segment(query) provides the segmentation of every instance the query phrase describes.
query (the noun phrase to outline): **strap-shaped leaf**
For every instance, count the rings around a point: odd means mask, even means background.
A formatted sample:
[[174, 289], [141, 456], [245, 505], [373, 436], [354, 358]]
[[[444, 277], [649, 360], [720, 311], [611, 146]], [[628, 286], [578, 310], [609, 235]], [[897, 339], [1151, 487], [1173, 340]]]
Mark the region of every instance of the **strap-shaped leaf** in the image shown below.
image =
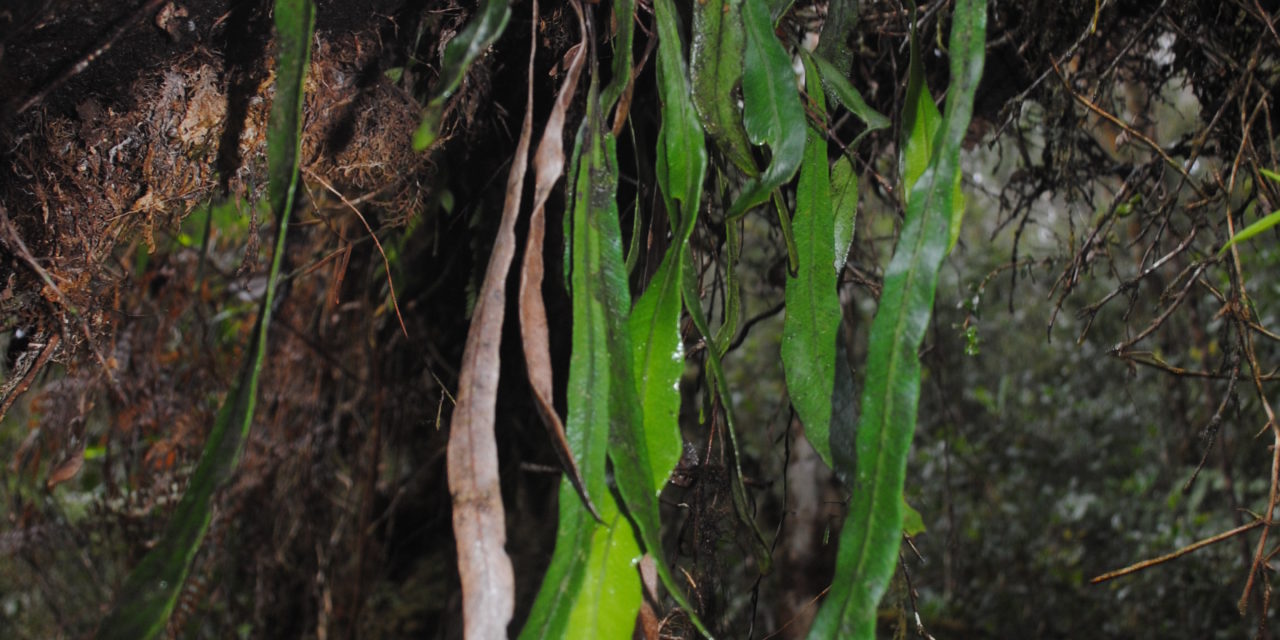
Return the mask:
[[274, 253], [256, 324], [241, 373], [223, 402], [190, 483], [156, 546], [146, 555], [121, 586], [116, 604], [98, 629], [97, 638], [132, 640], [154, 638], [163, 631], [210, 523], [213, 497], [216, 491], [230, 479], [238, 465], [252, 422], [260, 373], [267, 348], [267, 338], [285, 242], [288, 221], [295, 197], [300, 149], [304, 81], [309, 63], [310, 40], [314, 22], [314, 6], [310, 0], [277, 0], [274, 13], [278, 40], [278, 54], [275, 98], [271, 111], [268, 133], [269, 198], [278, 227]]
[[[903, 193], [908, 206], [912, 195], [913, 189], [933, 157], [938, 140], [942, 117], [929, 91], [924, 76], [923, 61], [914, 28], [910, 36], [910, 51], [909, 74], [903, 118], [903, 152], [901, 156], [901, 173], [904, 180]], [[948, 244], [948, 253], [958, 241], [960, 227], [964, 212], [965, 202], [961, 187], [961, 172], [955, 172], [950, 223], [951, 233]], [[916, 8], [912, 2], [913, 25]]]
[[917, 353], [930, 318], [940, 266], [947, 250], [956, 175], [959, 171], [961, 146], [972, 114], [974, 96], [983, 68], [986, 13], [985, 0], [957, 0], [950, 39], [951, 77], [946, 113], [933, 157], [913, 190], [899, 243], [885, 274], [883, 294], [871, 329], [867, 371], [857, 443], [857, 467], [849, 509], [840, 537], [835, 579], [808, 635], [812, 639], [874, 638], [877, 605], [894, 572], [903, 524], [903, 490], [907, 457], [915, 427], [919, 395], [920, 367]]
[[[836, 333], [839, 329], [841, 310], [837, 296], [837, 272], [828, 266], [834, 263], [835, 229], [825, 133], [810, 126], [797, 186], [796, 211], [792, 223], [799, 269], [786, 280], [785, 307], [781, 353], [788, 393], [810, 443], [829, 467], [834, 467], [829, 440], [836, 359]], [[825, 107], [818, 72], [806, 57], [805, 64], [809, 95], [820, 115], [825, 115]]]
[[443, 54], [441, 73], [423, 112], [421, 122], [413, 137], [413, 148], [418, 151], [426, 150], [438, 139], [445, 104], [457, 89], [470, 66], [478, 56], [494, 43], [505, 29], [510, 16], [510, 0], [486, 0], [465, 28], [447, 43]]
[[830, 178], [834, 224], [834, 258], [833, 265], [837, 274], [843, 271], [855, 233], [857, 216], [858, 186], [858, 177], [848, 156], [841, 156], [832, 167]]
[[597, 522], [584, 506], [569, 483], [562, 481], [559, 497], [559, 520], [555, 552], [520, 639], [544, 639], [629, 637], [641, 602], [641, 586], [634, 562], [641, 555], [632, 528], [619, 510], [612, 494], [607, 491], [598, 502], [602, 522]]
[[632, 49], [634, 37], [635, 11], [635, 0], [614, 0], [612, 8], [617, 27], [613, 45], [612, 77], [609, 84], [602, 90], [602, 113], [606, 114], [627, 92], [632, 80]]
[[[584, 134], [578, 137], [578, 148], [574, 152], [572, 205], [566, 216], [565, 227], [573, 246], [570, 279], [573, 302], [573, 328], [566, 428], [567, 440], [581, 470], [587, 489], [600, 513], [603, 523], [609, 521], [616, 506], [605, 483], [609, 403], [608, 388], [610, 382], [607, 343], [607, 331], [598, 280], [600, 271], [598, 239], [590, 222], [594, 167], [604, 159], [599, 147], [598, 82], [593, 71], [588, 97]], [[520, 638], [560, 638], [567, 635], [570, 616], [580, 598], [598, 524], [567, 484], [561, 484], [559, 507], [560, 514], [555, 552]]]
[[888, 118], [878, 112], [867, 104], [860, 93], [837, 67], [820, 56], [811, 55], [802, 50], [802, 57], [813, 62], [822, 77], [823, 85], [828, 89], [828, 93], [840, 104], [864, 122], [868, 127], [859, 137], [871, 131], [887, 128], [891, 124]]
[[768, 9], [762, 0], [744, 0], [742, 13], [746, 36], [742, 86], [744, 105], [743, 123], [750, 140], [757, 145], [768, 144], [772, 156], [769, 165], [760, 177], [749, 180], [727, 212], [728, 218], [735, 218], [767, 200], [774, 189], [790, 180], [798, 169], [804, 153], [806, 124], [790, 59], [775, 33]]
[[680, 257], [691, 236], [698, 212], [707, 160], [701, 128], [692, 104], [675, 9], [671, 0], [656, 0], [655, 11], [659, 41], [657, 75], [662, 106], [662, 123], [658, 138], [656, 177], [671, 219], [676, 222], [676, 233], [653, 279], [632, 310], [629, 326], [634, 354], [635, 376], [643, 409], [644, 427], [654, 487], [661, 488], [683, 452], [678, 420], [680, 405], [679, 380], [684, 370], [684, 356], [679, 324], [681, 312], [681, 278]]
[[[617, 524], [607, 511], [604, 463], [606, 441], [617, 487], [631, 517], [634, 534], [655, 559], [659, 575], [677, 603], [687, 610], [700, 631], [707, 633], [671, 572], [662, 554], [653, 467], [643, 429], [644, 417], [632, 373], [633, 360], [628, 325], [630, 298], [621, 242], [616, 195], [618, 175], [615, 141], [605, 128], [601, 111], [597, 74], [593, 73], [587, 100], [584, 137], [575, 184], [572, 214], [572, 288], [574, 321], [568, 392], [569, 410], [566, 430], [590, 492], [600, 509], [605, 524], [596, 523], [583, 508], [566, 506], [566, 491], [562, 489], [560, 532], [551, 564], [522, 637], [535, 638], [560, 638], [571, 632], [572, 620], [595, 619], [590, 602], [604, 603], [586, 590], [597, 584], [601, 588], [639, 590], [639, 575], [633, 564], [630, 573], [610, 573], [606, 583], [592, 577], [592, 558], [600, 559], [616, 552], [596, 548], [603, 529]], [[612, 530], [607, 537], [612, 548], [623, 549], [618, 532]], [[633, 623], [639, 599], [627, 617]]]
[[706, 130], [722, 153], [740, 170], [751, 177], [758, 173], [743, 123], [743, 115], [737, 92], [742, 82], [745, 35], [742, 19], [742, 0], [708, 0], [692, 3], [692, 36], [690, 69], [693, 102]]

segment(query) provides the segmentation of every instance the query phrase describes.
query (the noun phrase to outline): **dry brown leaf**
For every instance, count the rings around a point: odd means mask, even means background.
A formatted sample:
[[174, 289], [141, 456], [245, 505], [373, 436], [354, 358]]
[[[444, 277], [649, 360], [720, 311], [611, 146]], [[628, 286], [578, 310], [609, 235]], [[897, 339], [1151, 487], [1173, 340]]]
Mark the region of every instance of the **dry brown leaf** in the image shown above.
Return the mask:
[[553, 441], [553, 446], [569, 479], [587, 508], [596, 518], [600, 517], [586, 490], [585, 482], [569, 447], [564, 426], [554, 406], [547, 317], [542, 292], [544, 273], [543, 248], [545, 233], [545, 204], [554, 186], [564, 173], [563, 131], [567, 109], [574, 96], [585, 58], [586, 48], [584, 41], [572, 49], [573, 57], [538, 146], [534, 161], [536, 172], [534, 207], [528, 230], [519, 295], [520, 330], [529, 380], [540, 413]]
[[500, 363], [499, 351], [506, 298], [505, 281], [516, 250], [514, 228], [519, 212], [532, 130], [533, 90], [533, 66], [537, 43], [537, 1], [533, 1], [533, 34], [529, 59], [527, 104], [521, 134], [508, 178], [503, 213], [467, 337], [447, 449], [448, 481], [452, 498], [453, 518], [463, 599], [464, 637], [470, 640], [485, 640], [505, 637], [514, 608], [514, 581], [511, 561], [505, 551], [505, 517], [500, 489], [494, 418]]
[[71, 479], [78, 473], [83, 466], [84, 462], [84, 450], [75, 451], [75, 453], [50, 473], [46, 481], [46, 488], [51, 489], [58, 485]]

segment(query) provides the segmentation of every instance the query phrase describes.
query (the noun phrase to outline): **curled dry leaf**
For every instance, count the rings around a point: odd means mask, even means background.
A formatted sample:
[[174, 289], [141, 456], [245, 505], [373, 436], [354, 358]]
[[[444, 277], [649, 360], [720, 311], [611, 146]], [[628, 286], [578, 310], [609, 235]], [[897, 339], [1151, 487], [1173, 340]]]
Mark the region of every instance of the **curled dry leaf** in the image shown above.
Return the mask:
[[84, 450], [80, 449], [74, 453], [66, 460], [50, 473], [46, 481], [46, 487], [50, 489], [75, 477], [84, 465]]
[[514, 226], [519, 213], [532, 129], [533, 91], [533, 65], [537, 44], [537, 2], [533, 3], [534, 29], [529, 58], [527, 103], [521, 133], [508, 179], [501, 221], [468, 332], [447, 448], [448, 481], [452, 498], [454, 526], [463, 599], [464, 637], [470, 639], [503, 638], [514, 609], [514, 580], [511, 562], [505, 551], [505, 519], [499, 482], [498, 457], [493, 425], [500, 364], [500, 345], [506, 299], [505, 282], [515, 251]]
[[564, 172], [563, 131], [567, 109], [574, 96], [586, 54], [585, 43], [580, 43], [572, 49], [572, 59], [552, 112], [546, 125], [534, 159], [536, 174], [534, 207], [529, 224], [519, 296], [521, 335], [529, 379], [539, 411], [553, 440], [554, 447], [570, 480], [589, 511], [599, 520], [600, 516], [588, 493], [580, 470], [572, 455], [563, 424], [554, 407], [551, 364], [546, 311], [541, 289], [544, 275], [543, 248], [545, 233], [545, 204], [554, 186]]

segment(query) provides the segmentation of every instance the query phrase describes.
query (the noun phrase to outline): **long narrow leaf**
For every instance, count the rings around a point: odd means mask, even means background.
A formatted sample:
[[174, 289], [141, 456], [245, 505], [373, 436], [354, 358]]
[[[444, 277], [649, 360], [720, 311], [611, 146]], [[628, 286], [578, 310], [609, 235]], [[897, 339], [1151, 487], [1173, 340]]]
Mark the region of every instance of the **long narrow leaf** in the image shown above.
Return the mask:
[[629, 522], [619, 510], [613, 496], [606, 493], [602, 506], [604, 524], [592, 526], [592, 538], [589, 545], [590, 553], [586, 558], [583, 581], [578, 591], [579, 595], [570, 611], [564, 633], [552, 637], [570, 639], [593, 640], [608, 638], [629, 638], [635, 626], [636, 615], [642, 601], [642, 587], [638, 577], [637, 564], [641, 553]]
[[[908, 205], [912, 196], [913, 188], [933, 158], [942, 121], [942, 117], [929, 91], [924, 76], [923, 61], [914, 28], [910, 37], [910, 51], [909, 74], [903, 122], [903, 148], [901, 172], [904, 179], [902, 192]], [[965, 204], [961, 186], [961, 175], [958, 171], [954, 177], [952, 204], [950, 220], [951, 235], [948, 244], [948, 253], [958, 240]], [[912, 13], [914, 25], [915, 6], [912, 2]]]
[[[536, 27], [531, 27], [531, 41], [527, 74], [526, 106], [515, 156], [509, 170], [501, 218], [467, 335], [446, 452], [448, 484], [452, 500], [452, 516], [461, 582], [464, 634], [466, 638], [503, 638], [514, 609], [514, 577], [511, 562], [505, 551], [506, 528], [500, 483], [494, 417], [500, 370], [500, 345], [504, 322], [507, 277], [515, 252], [515, 226], [520, 210], [532, 134], [534, 63], [537, 44]], [[532, 4], [536, 25], [537, 1]]]
[[[535, 154], [535, 183], [534, 204], [527, 233], [519, 292], [520, 330], [529, 382], [540, 414], [552, 440], [553, 446], [569, 479], [587, 508], [595, 516], [599, 516], [567, 438], [564, 425], [555, 409], [552, 384], [553, 380], [546, 309], [542, 293], [544, 274], [545, 205], [554, 187], [564, 172], [563, 130], [567, 111], [575, 93], [587, 52], [587, 44], [584, 40], [577, 46]], [[585, 26], [580, 18], [580, 29], [586, 38]]]
[[627, 95], [633, 83], [632, 72], [632, 49], [634, 37], [635, 11], [635, 0], [614, 0], [612, 8], [617, 27], [613, 45], [612, 79], [602, 92], [602, 113], [607, 113], [619, 99]]
[[947, 250], [956, 175], [960, 170], [960, 150], [972, 113], [974, 96], [983, 68], [986, 15], [985, 0], [957, 0], [951, 32], [951, 79], [945, 116], [934, 155], [913, 191], [899, 242], [885, 275], [883, 292], [871, 330], [861, 421], [857, 436], [857, 467], [849, 510], [840, 537], [835, 579], [809, 633], [810, 639], [875, 638], [876, 609], [895, 568], [903, 523], [903, 490], [907, 457], [915, 427], [919, 396], [920, 366], [917, 353], [930, 318], [940, 266]]
[[744, 0], [742, 13], [746, 36], [742, 87], [744, 104], [744, 126], [751, 141], [756, 144], [768, 144], [772, 156], [768, 167], [760, 177], [749, 181], [727, 212], [728, 217], [735, 218], [767, 200], [774, 189], [791, 179], [799, 167], [804, 152], [806, 127], [804, 114], [789, 57], [775, 34], [772, 21], [763, 0]]
[[[835, 270], [827, 266], [834, 263], [835, 224], [833, 214], [825, 134], [810, 125], [797, 187], [796, 208], [793, 225], [799, 268], [786, 282], [785, 297], [786, 313], [783, 328], [781, 354], [788, 392], [810, 443], [828, 466], [834, 468], [829, 440], [836, 359], [836, 337], [841, 317]], [[824, 114], [825, 108], [818, 72], [807, 58], [805, 66], [809, 93], [820, 115]]]
[[274, 13], [279, 45], [275, 100], [272, 106], [268, 134], [269, 197], [278, 227], [274, 253], [253, 336], [242, 372], [221, 406], [198, 465], [187, 489], [157, 545], [146, 555], [120, 588], [121, 597], [98, 629], [98, 639], [152, 639], [164, 629], [210, 523], [213, 494], [230, 479], [238, 465], [252, 422], [260, 373], [267, 349], [267, 338], [280, 267], [284, 253], [288, 221], [295, 197], [300, 149], [304, 81], [309, 63], [310, 39], [314, 23], [314, 5], [308, 0], [277, 0]]
[[742, 82], [745, 35], [742, 19], [742, 0], [708, 0], [692, 3], [692, 37], [690, 65], [693, 101], [707, 133], [726, 157], [740, 170], [750, 176], [755, 176], [758, 172], [743, 123], [743, 115], [737, 93]]
[[1248, 240], [1280, 223], [1280, 209], [1259, 220], [1258, 220], [1244, 228], [1226, 243], [1219, 252], [1219, 255], [1223, 255], [1234, 245]]
[[839, 70], [836, 66], [819, 56], [809, 54], [802, 50], [802, 57], [813, 62], [822, 77], [823, 84], [828, 90], [828, 94], [866, 124], [867, 128], [864, 133], [886, 128], [891, 124], [888, 118], [876, 111], [866, 103], [861, 94]]
[[684, 357], [679, 325], [681, 310], [681, 278], [680, 257], [691, 236], [696, 220], [707, 163], [707, 157], [700, 125], [693, 108], [674, 6], [671, 0], [656, 0], [655, 11], [659, 41], [657, 74], [662, 105], [662, 122], [658, 140], [656, 176], [671, 219], [677, 221], [676, 233], [650, 285], [636, 303], [629, 320], [636, 380], [643, 409], [643, 431], [647, 444], [654, 487], [663, 486], [682, 453], [682, 441], [678, 421], [680, 405], [679, 380], [684, 368]]
[[565, 484], [561, 486], [556, 546], [549, 567], [520, 638], [562, 638], [568, 634], [570, 617], [584, 595], [582, 590], [598, 529], [608, 525], [617, 509], [605, 483], [609, 409], [610, 371], [604, 303], [600, 289], [599, 240], [592, 217], [593, 194], [599, 190], [594, 181], [605, 171], [600, 136], [598, 81], [593, 71], [587, 101], [587, 114], [574, 158], [573, 200], [564, 222], [572, 245], [570, 279], [573, 302], [573, 330], [568, 395], [569, 409], [565, 432], [590, 494], [600, 511], [601, 523], [596, 522]]
[[503, 33], [510, 17], [510, 0], [486, 0], [468, 25], [445, 46], [440, 76], [423, 112], [420, 124], [413, 137], [413, 148], [418, 151], [426, 150], [438, 139], [445, 104], [458, 88], [471, 64], [483, 52]]

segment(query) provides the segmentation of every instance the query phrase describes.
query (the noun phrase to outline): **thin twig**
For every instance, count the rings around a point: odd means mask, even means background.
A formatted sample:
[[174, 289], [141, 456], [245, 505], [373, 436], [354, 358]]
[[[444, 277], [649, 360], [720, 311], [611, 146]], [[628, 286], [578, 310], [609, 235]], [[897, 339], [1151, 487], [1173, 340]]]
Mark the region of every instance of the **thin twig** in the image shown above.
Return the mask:
[[1233, 537], [1262, 525], [1267, 521], [1259, 519], [1250, 523], [1197, 542], [1166, 555], [1136, 563], [1127, 567], [1100, 575], [1091, 579], [1090, 584], [1098, 584], [1127, 575], [1173, 560], [1202, 548]]
[[1163, 147], [1142, 132], [1135, 129], [1127, 123], [1099, 106], [1072, 88], [1070, 83], [1062, 72], [1057, 61], [1051, 58], [1050, 62], [1067, 92], [1082, 105], [1123, 130], [1127, 134], [1143, 143], [1158, 154], [1166, 163], [1180, 173], [1202, 199], [1209, 197], [1199, 184], [1190, 176], [1185, 167], [1170, 157]]
[[373, 240], [383, 262], [394, 311], [401, 327], [402, 331], [407, 339], [409, 336], [404, 321], [401, 315], [396, 294], [389, 263], [380, 241], [367, 221], [355, 205], [325, 179], [308, 168], [303, 168], [307, 175], [318, 182], [337, 197], [355, 213], [362, 223]]

